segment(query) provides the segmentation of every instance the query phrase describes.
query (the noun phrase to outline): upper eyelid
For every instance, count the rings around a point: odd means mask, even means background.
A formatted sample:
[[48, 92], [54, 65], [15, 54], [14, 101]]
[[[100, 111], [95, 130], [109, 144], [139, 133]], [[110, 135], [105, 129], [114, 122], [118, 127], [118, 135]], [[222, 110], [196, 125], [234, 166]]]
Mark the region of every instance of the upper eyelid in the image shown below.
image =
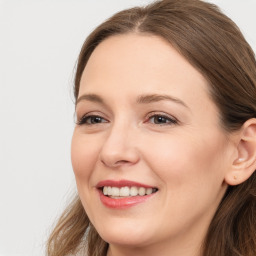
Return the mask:
[[[96, 125], [104, 123], [108, 123], [109, 121], [105, 118], [101, 117], [103, 116], [95, 115], [86, 115], [86, 114], [81, 117], [82, 118], [77, 119], [75, 123], [78, 125], [88, 125], [86, 126]], [[96, 123], [89, 123], [85, 122], [90, 118], [93, 118], [91, 117], [99, 117], [104, 120], [104, 122]]]
[[147, 118], [149, 118], [155, 116], [163, 116], [163, 117], [178, 121], [178, 120], [175, 116], [159, 111], [160, 112], [156, 111], [155, 111], [148, 113], [146, 117]]
[[97, 116], [103, 119], [108, 121], [108, 119], [102, 112], [96, 111], [88, 111], [90, 112], [86, 112], [82, 114], [78, 113], [80, 112], [75, 112], [75, 123], [78, 124], [82, 124], [85, 119], [89, 117], [93, 117]]
[[[152, 111], [148, 113], [145, 116], [145, 118], [150, 117], [156, 115], [160, 116], [164, 116], [168, 118], [177, 120], [177, 118], [172, 115], [165, 113], [161, 111]], [[101, 112], [100, 113], [97, 111], [91, 111], [86, 113], [82, 115], [81, 114], [81, 118], [85, 117], [86, 116], [97, 116], [101, 117], [105, 119], [108, 119], [109, 117]], [[77, 118], [79, 115], [77, 112], [76, 114]]]
[[[152, 125], [157, 126], [161, 125], [159, 126], [167, 126], [167, 127], [176, 125], [180, 125], [181, 123], [177, 118], [172, 115], [166, 113], [154, 111], [154, 112], [148, 115], [146, 119], [145, 123], [150, 123]], [[152, 118], [157, 117], [155, 116], [166, 118], [168, 122], [156, 124], [157, 123], [151, 123], [150, 120]]]
[[83, 119], [91, 117], [99, 117], [105, 120], [109, 119], [103, 116], [104, 115], [98, 114], [89, 113], [87, 114], [82, 115], [80, 119]]
[[[90, 111], [85, 113], [81, 115], [80, 116], [77, 112], [76, 115], [76, 123], [77, 123], [83, 119], [88, 118], [86, 117], [96, 116], [100, 117], [105, 120], [109, 122], [110, 122], [111, 118], [107, 115], [103, 113], [100, 111]], [[162, 116], [166, 118], [174, 121], [178, 123], [179, 123], [179, 121], [175, 116], [162, 111], [151, 111], [145, 115], [143, 119], [144, 119], [143, 123], [144, 121], [149, 119], [155, 116]]]
[[80, 118], [82, 118], [88, 116], [97, 116], [101, 117], [105, 119], [109, 119], [108, 115], [107, 115], [100, 111], [86, 111], [82, 112], [82, 114], [79, 113], [79, 111], [75, 113], [78, 120], [80, 116]]

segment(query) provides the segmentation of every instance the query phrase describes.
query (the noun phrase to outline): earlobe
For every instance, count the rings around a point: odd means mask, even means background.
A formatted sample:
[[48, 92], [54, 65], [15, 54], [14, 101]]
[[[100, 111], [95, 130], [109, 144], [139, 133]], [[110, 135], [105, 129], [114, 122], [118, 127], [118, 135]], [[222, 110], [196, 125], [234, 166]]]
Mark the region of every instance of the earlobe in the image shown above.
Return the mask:
[[248, 179], [254, 172], [256, 168], [256, 117], [251, 119], [247, 120], [241, 128], [239, 133], [237, 146], [236, 151], [237, 149], [237, 156], [233, 161], [231, 169], [226, 173], [225, 178], [225, 182], [230, 185], [238, 185], [242, 183]]

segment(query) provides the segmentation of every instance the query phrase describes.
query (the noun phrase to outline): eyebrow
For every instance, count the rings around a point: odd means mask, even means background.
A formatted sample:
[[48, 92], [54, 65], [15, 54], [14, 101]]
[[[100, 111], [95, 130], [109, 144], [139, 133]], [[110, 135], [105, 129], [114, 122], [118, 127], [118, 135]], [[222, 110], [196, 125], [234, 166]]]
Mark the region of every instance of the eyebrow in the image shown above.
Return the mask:
[[140, 95], [137, 100], [137, 103], [144, 104], [152, 103], [161, 101], [166, 100], [174, 102], [182, 105], [187, 108], [189, 108], [183, 101], [175, 97], [169, 95], [161, 94], [151, 94], [147, 95]]
[[[169, 95], [161, 94], [144, 94], [146, 95], [142, 95], [138, 96], [137, 100], [135, 101], [139, 104], [147, 104], [162, 101], [166, 100], [171, 101], [175, 103], [177, 103], [189, 109], [189, 107], [181, 100], [175, 97]], [[104, 100], [99, 95], [95, 94], [84, 94], [77, 99], [76, 104], [76, 105], [80, 102], [85, 100], [86, 101], [97, 102], [95, 103], [105, 104]]]
[[89, 101], [99, 103], [104, 104], [104, 102], [102, 98], [98, 95], [94, 94], [85, 94], [81, 96], [77, 99], [76, 104], [76, 105], [81, 101], [86, 100], [84, 101]]

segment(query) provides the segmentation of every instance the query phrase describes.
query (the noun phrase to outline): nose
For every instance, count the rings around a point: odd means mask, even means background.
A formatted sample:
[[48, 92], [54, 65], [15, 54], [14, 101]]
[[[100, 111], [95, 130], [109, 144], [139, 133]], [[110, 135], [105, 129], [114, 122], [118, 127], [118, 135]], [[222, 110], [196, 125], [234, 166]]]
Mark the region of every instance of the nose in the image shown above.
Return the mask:
[[120, 123], [122, 124], [113, 125], [113, 127], [109, 130], [101, 149], [100, 155], [100, 159], [103, 164], [107, 167], [112, 168], [117, 168], [126, 165], [133, 165], [138, 162], [140, 158], [138, 149], [136, 144], [137, 138], [136, 132], [134, 128], [129, 127], [123, 123], [124, 124]]

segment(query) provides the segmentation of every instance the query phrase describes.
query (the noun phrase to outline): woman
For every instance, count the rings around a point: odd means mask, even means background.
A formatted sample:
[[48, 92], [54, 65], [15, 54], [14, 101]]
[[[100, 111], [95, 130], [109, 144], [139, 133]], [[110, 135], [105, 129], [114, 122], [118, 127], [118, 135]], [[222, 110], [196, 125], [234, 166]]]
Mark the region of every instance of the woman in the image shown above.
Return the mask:
[[253, 52], [236, 25], [213, 5], [197, 0], [163, 0], [142, 8], [134, 8], [118, 13], [98, 27], [87, 39], [81, 51], [78, 62], [74, 88], [77, 121], [72, 142], [72, 162], [79, 195], [66, 210], [60, 219], [49, 240], [48, 255], [74, 255], [80, 251], [81, 255], [100, 255], [126, 255], [219, 256], [236, 255], [251, 256], [256, 254], [256, 118], [256, 65]]

